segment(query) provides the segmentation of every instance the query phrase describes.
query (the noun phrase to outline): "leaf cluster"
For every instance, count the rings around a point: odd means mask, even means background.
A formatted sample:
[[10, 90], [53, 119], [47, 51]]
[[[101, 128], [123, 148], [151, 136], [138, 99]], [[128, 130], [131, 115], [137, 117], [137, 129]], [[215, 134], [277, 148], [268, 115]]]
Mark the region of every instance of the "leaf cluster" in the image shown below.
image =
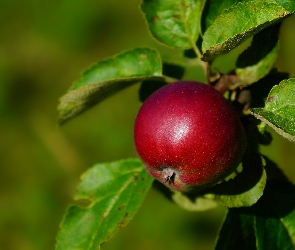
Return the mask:
[[[112, 57], [99, 61], [84, 72], [61, 99], [58, 108], [59, 115], [58, 122], [62, 124], [94, 106], [108, 97], [133, 84], [141, 84], [139, 97], [142, 102], [155, 90], [166, 84], [183, 79], [188, 69], [202, 67], [207, 83], [213, 85], [229, 99], [240, 114], [248, 137], [248, 148], [241, 165], [242, 171], [213, 187], [196, 194], [185, 194], [172, 191], [154, 182], [154, 187], [158, 189], [170, 200], [187, 210], [194, 211], [201, 211], [220, 205], [228, 208], [228, 213], [222, 228], [216, 245], [216, 249], [240, 249], [240, 245], [247, 249], [267, 249], [271, 246], [277, 249], [292, 249], [295, 244], [295, 188], [269, 159], [259, 153], [259, 144], [271, 144], [271, 137], [265, 129], [267, 124], [281, 135], [290, 140], [295, 141], [295, 79], [288, 79], [288, 74], [277, 71], [274, 67], [279, 50], [279, 34], [281, 22], [295, 11], [295, 2], [291, 0], [252, 1], [248, 0], [235, 1], [231, 0], [143, 0], [140, 7], [150, 32], [157, 42], [171, 49], [171, 55], [179, 59], [172, 63], [164, 61], [158, 51], [152, 48], [138, 48], [126, 51]], [[117, 230], [128, 223], [140, 206], [153, 181], [138, 159], [127, 159], [110, 163], [98, 164], [87, 171], [83, 176], [74, 199], [74, 204], [70, 206], [61, 225], [56, 244], [56, 249], [97, 249], [112, 237]], [[250, 44], [237, 58], [236, 65], [231, 74], [223, 74], [213, 65], [219, 56], [227, 53], [245, 42]]]

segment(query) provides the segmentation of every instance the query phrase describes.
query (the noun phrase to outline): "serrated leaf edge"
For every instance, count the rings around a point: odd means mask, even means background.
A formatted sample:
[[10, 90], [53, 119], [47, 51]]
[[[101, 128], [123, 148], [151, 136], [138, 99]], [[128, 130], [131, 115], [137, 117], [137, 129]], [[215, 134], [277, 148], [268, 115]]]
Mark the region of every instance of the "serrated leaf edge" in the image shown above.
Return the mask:
[[[62, 220], [59, 225], [59, 229], [57, 235], [58, 236], [62, 229], [62, 225], [63, 225], [66, 219], [69, 214], [71, 206], [72, 207], [76, 207], [85, 208], [89, 209], [90, 208], [96, 203], [112, 195], [108, 195], [104, 197], [104, 198], [98, 201], [93, 202], [89, 197], [85, 197], [78, 195], [79, 190], [84, 178], [91, 169], [98, 165], [94, 165], [93, 167], [89, 169], [81, 175], [80, 180], [80, 182], [74, 195], [73, 200], [74, 203], [69, 206], [66, 210], [65, 214], [63, 216]], [[128, 183], [122, 186], [118, 193], [117, 191], [116, 193], [119, 194], [123, 192], [134, 180], [134, 176], [133, 176], [128, 179]], [[75, 204], [75, 202], [80, 201], [78, 200], [83, 199], [91, 201], [91, 202], [90, 206], [86, 206], [86, 207]], [[99, 244], [97, 247], [98, 250], [101, 249], [101, 245], [109, 240], [119, 229], [119, 227], [117, 227], [107, 239]], [[126, 173], [140, 173], [147, 170], [144, 169], [146, 168], [140, 168], [139, 167]], [[129, 158], [124, 160], [125, 161], [130, 161], [137, 160], [138, 162], [142, 162], [137, 158]], [[97, 230], [97, 233], [92, 237], [92, 241], [89, 249], [91, 249], [93, 245], [93, 240], [99, 232]], [[118, 199], [118, 195], [116, 195], [116, 199], [112, 199], [111, 205], [114, 205]], [[106, 211], [102, 217], [106, 217], [112, 209], [108, 209], [107, 214]], [[57, 246], [58, 238], [56, 237], [55, 245], [55, 249], [58, 250]], [[137, 211], [135, 211], [135, 212], [131, 218], [128, 219], [130, 220], [133, 218]], [[109, 162], [105, 163], [99, 163], [102, 164], [109, 164]], [[130, 194], [129, 198], [130, 196], [131, 198], [131, 192]]]
[[[249, 207], [253, 205], [258, 202], [258, 200], [262, 197], [266, 183], [267, 179], [267, 175], [265, 170], [266, 169], [262, 168], [262, 174], [259, 181], [255, 186], [254, 189], [258, 183], [258, 185], [263, 185], [263, 189], [259, 196], [256, 196], [256, 198], [251, 200], [251, 202], [239, 202], [239, 204], [237, 205], [228, 205], [224, 202], [223, 197], [226, 197], [223, 195], [218, 195], [210, 193], [206, 193], [204, 196], [205, 198], [210, 199], [215, 201], [219, 206], [227, 208], [236, 208], [245, 207]], [[227, 196], [230, 197], [234, 197], [237, 195], [233, 195], [231, 196]], [[261, 179], [264, 180], [262, 183]], [[249, 192], [250, 191], [246, 191], [245, 193]]]
[[[281, 6], [276, 3], [275, 1], [270, 1], [273, 3], [285, 10], [285, 11], [281, 16], [276, 18], [271, 21], [268, 21], [262, 24], [256, 26], [241, 33], [237, 34], [221, 43], [218, 43], [209, 47], [203, 52], [203, 56], [201, 59], [204, 61], [213, 61], [213, 59], [219, 55], [224, 54], [228, 52], [239, 45], [251, 36], [248, 34], [254, 35], [263, 29], [279, 21], [283, 20], [283, 18], [287, 18], [289, 16], [293, 13], [287, 10]], [[219, 17], [225, 13], [229, 11], [236, 6], [240, 4], [243, 4], [245, 2], [240, 2], [236, 4], [223, 11], [223, 12]], [[212, 24], [207, 30], [217, 22], [218, 18], [216, 18], [214, 22]], [[216, 50], [219, 52], [212, 54], [212, 51], [216, 51]], [[256, 31], [252, 33], [253, 30], [257, 30]], [[231, 42], [234, 41], [238, 41], [234, 43]], [[251, 1], [254, 2], [256, 1]]]
[[[250, 113], [258, 119], [264, 122], [273, 129], [279, 134], [290, 141], [295, 142], [295, 136], [293, 136], [286, 132], [280, 128], [279, 128], [272, 123], [270, 122], [262, 116], [255, 113], [256, 112], [251, 111], [251, 110], [255, 110], [256, 109], [251, 109], [250, 112]], [[278, 114], [274, 114], [279, 116], [281, 115]], [[274, 112], [268, 111], [269, 112], [273, 113]]]
[[[102, 97], [96, 102], [92, 102], [90, 103], [86, 101], [81, 102], [85, 105], [91, 104], [86, 110], [83, 105], [78, 105], [77, 107], [69, 109], [65, 114], [64, 109], [64, 105], [69, 105], [69, 103], [76, 103], [74, 102], [81, 99], [76, 97], [81, 95], [76, 96], [72, 93], [78, 92], [77, 93], [84, 89], [88, 89], [88, 96], [96, 92], [95, 89], [101, 87], [108, 85], [106, 84], [111, 84], [119, 81], [126, 84], [120, 88], [117, 88], [115, 92], [117, 92], [131, 86], [132, 85], [142, 81], [148, 78], [150, 80], [164, 80], [163, 76], [141, 76], [139, 77], [130, 77], [107, 80], [89, 84], [78, 88], [73, 90], [70, 90], [60, 98], [59, 104], [57, 108], [59, 116], [58, 117], [58, 124], [61, 125], [78, 115], [86, 111], [97, 104], [114, 94], [113, 92], [109, 93]], [[68, 99], [65, 103], [65, 99]]]

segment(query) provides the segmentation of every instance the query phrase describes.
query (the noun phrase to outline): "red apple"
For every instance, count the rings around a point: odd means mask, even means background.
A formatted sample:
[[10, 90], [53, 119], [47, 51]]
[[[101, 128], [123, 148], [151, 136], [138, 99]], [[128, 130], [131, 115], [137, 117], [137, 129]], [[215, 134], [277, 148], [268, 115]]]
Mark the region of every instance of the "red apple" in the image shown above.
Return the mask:
[[180, 191], [186, 192], [195, 191], [214, 185], [218, 182], [226, 177], [236, 169], [243, 157], [246, 146], [246, 136], [243, 127], [237, 114], [228, 101], [216, 90], [212, 87], [202, 83], [184, 81], [167, 85], [159, 89], [155, 92], [144, 102], [139, 111], [135, 122], [134, 135], [135, 147], [141, 159], [150, 175], [170, 188]]

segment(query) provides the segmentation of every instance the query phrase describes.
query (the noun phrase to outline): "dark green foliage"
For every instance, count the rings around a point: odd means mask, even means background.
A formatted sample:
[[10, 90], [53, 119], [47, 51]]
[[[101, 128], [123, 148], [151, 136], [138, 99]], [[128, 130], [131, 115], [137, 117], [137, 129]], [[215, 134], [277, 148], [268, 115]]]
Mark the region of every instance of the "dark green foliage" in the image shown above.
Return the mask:
[[[99, 61], [84, 73], [61, 99], [59, 107], [59, 122], [62, 123], [85, 111], [108, 97], [133, 84], [140, 83], [139, 98], [142, 103], [150, 94], [165, 85], [180, 79], [199, 81], [196, 77], [192, 80], [190, 72], [200, 72], [202, 68], [202, 78], [219, 89], [232, 104], [240, 116], [247, 134], [248, 146], [242, 162], [243, 172], [238, 168], [234, 175], [214, 186], [193, 194], [175, 192], [163, 187], [157, 182], [153, 185], [169, 199], [184, 209], [192, 211], [201, 211], [210, 209], [218, 205], [228, 208], [227, 216], [220, 231], [215, 249], [293, 249], [295, 244], [295, 189], [274, 163], [260, 153], [260, 145], [270, 145], [273, 137], [265, 129], [266, 123], [278, 133], [291, 141], [295, 141], [295, 80], [286, 73], [279, 72], [275, 67], [279, 54], [279, 34], [282, 22], [295, 11], [295, 2], [290, 0], [262, 1], [253, 1], [143, 0], [140, 7], [151, 35], [161, 44], [172, 49], [162, 57], [155, 49], [141, 48], [126, 51], [111, 58]], [[75, 204], [70, 207], [63, 222], [58, 236], [57, 249], [98, 249], [100, 245], [110, 239], [120, 226], [125, 226], [140, 206], [153, 180], [147, 174], [138, 160], [134, 159], [95, 166], [84, 175], [75, 198]], [[221, 74], [219, 68], [214, 67], [215, 61], [245, 42], [250, 44], [248, 48], [236, 55], [235, 68], [231, 74]], [[104, 172], [97, 175], [100, 170]]]

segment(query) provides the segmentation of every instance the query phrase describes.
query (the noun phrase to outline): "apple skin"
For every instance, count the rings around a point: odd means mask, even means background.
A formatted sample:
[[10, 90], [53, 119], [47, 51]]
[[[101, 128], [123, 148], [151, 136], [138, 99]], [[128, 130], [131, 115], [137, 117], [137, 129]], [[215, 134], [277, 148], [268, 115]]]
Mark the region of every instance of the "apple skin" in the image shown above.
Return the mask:
[[166, 85], [150, 95], [142, 105], [135, 120], [134, 133], [134, 141], [136, 150], [150, 175], [170, 188], [184, 192], [195, 192], [214, 185], [225, 178], [235, 170], [241, 161], [246, 148], [246, 137], [244, 129], [236, 112], [228, 101], [216, 90], [212, 87], [203, 83], [184, 81]]

